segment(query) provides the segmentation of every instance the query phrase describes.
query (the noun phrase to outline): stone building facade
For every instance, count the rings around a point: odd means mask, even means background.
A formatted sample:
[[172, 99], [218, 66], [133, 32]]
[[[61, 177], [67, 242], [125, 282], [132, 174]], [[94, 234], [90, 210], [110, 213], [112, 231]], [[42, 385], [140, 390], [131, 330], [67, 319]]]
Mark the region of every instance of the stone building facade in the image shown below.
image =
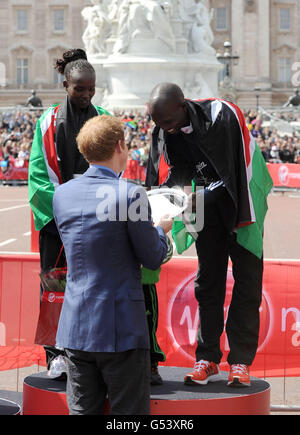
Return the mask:
[[[205, 0], [207, 6], [214, 9], [212, 24], [215, 39], [213, 44], [219, 54], [224, 50], [223, 43], [230, 40], [232, 47], [232, 52], [240, 58], [230, 69], [230, 83], [225, 83], [220, 73], [220, 96], [227, 97], [243, 107], [255, 107], [257, 103], [265, 107], [282, 105], [293, 94], [296, 87], [300, 87], [300, 0]], [[45, 106], [61, 101], [64, 94], [61, 82], [62, 78], [54, 72], [53, 63], [56, 58], [60, 57], [63, 51], [71, 47], [83, 47], [82, 36], [85, 26], [81, 13], [82, 8], [91, 4], [89, 0], [72, 0], [71, 2], [63, 0], [0, 0], [0, 106], [10, 106], [18, 104], [24, 104], [34, 88]]]
[[[233, 89], [229, 89], [228, 93], [241, 107], [254, 106], [258, 103], [263, 107], [280, 106], [286, 102], [290, 96], [294, 94], [296, 87], [300, 87], [300, 0], [209, 0], [210, 7], [215, 9], [212, 26], [215, 38], [214, 45], [219, 52], [223, 51], [223, 42], [229, 40], [232, 45], [232, 51], [239, 56], [238, 64], [232, 66]], [[226, 88], [222, 91], [226, 95]]]
[[82, 36], [84, 29], [84, 23], [80, 13], [83, 7], [91, 3], [87, 0], [74, 0], [70, 1], [62, 0], [0, 0], [0, 63], [4, 64], [6, 72], [5, 86], [0, 87], [0, 106], [11, 106], [17, 104], [24, 104], [31, 94], [31, 89], [35, 89], [38, 95], [42, 100], [44, 106], [59, 102], [64, 94], [61, 83], [62, 76], [57, 75], [53, 67], [54, 60], [61, 56], [64, 51], [72, 47], [83, 47]]

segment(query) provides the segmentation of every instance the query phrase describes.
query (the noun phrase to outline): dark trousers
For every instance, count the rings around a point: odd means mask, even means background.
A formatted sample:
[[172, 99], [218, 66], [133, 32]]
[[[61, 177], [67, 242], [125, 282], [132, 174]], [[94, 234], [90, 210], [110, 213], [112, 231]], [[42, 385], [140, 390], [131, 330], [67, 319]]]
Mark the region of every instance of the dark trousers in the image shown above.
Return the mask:
[[156, 286], [155, 284], [143, 284], [143, 290], [145, 299], [145, 303], [147, 318], [149, 334], [150, 342], [150, 353], [151, 363], [158, 363], [159, 361], [163, 362], [166, 358], [164, 353], [161, 349], [158, 343], [156, 333], [157, 333], [158, 321], [159, 310], [158, 309], [158, 302]]
[[94, 352], [87, 352], [76, 350], [66, 349], [67, 373], [67, 399], [70, 415], [98, 415], [103, 414], [104, 405], [107, 395], [109, 400], [110, 410], [110, 415], [149, 415], [150, 411], [150, 373], [149, 369], [150, 361], [148, 350], [138, 349], [121, 352], [112, 353]]
[[[54, 221], [47, 226], [40, 230], [39, 237], [40, 263], [41, 272], [47, 272], [55, 266], [61, 250], [62, 244], [59, 234], [56, 229]], [[47, 367], [49, 370], [51, 361], [60, 354], [65, 354], [60, 350], [52, 346], [44, 346], [46, 357]], [[62, 253], [57, 264], [57, 267], [61, 267], [65, 266], [65, 255], [63, 250]], [[42, 284], [40, 288], [41, 297], [43, 292]]]
[[259, 259], [236, 242], [236, 234], [229, 231], [226, 227], [226, 222], [232, 210], [233, 205], [225, 187], [219, 187], [214, 191], [205, 193], [205, 201], [204, 228], [198, 235], [196, 246], [199, 263], [198, 273], [195, 282], [195, 295], [199, 305], [199, 328], [197, 337], [196, 360], [203, 359], [219, 363], [222, 357], [222, 353], [220, 349], [220, 337], [224, 329], [224, 306], [226, 291], [226, 283], [229, 255], [232, 261], [232, 269], [234, 281], [233, 291], [226, 324], [226, 330], [230, 351], [227, 359], [229, 364], [237, 363], [251, 365], [256, 354], [259, 334], [259, 308], [261, 303], [262, 291], [263, 259]]

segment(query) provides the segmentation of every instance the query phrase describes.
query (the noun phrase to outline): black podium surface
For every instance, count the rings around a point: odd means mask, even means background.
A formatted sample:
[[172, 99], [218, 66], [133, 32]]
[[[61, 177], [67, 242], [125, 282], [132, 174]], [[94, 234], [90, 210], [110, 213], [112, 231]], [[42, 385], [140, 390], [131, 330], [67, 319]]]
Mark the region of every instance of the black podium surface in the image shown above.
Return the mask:
[[21, 410], [20, 406], [16, 403], [6, 399], [0, 398], [0, 415], [19, 415], [21, 411]]
[[[249, 414], [264, 414], [269, 413], [270, 403], [270, 386], [268, 382], [258, 378], [251, 377], [251, 387], [237, 388], [227, 386], [228, 372], [221, 372], [221, 380], [205, 385], [185, 385], [183, 381], [184, 377], [191, 369], [187, 368], [171, 367], [160, 366], [159, 371], [164, 381], [162, 385], [151, 387], [151, 405], [153, 413], [157, 414], [162, 412], [171, 415], [172, 409], [176, 408], [176, 414], [185, 414], [187, 409], [192, 414], [213, 413], [215, 408], [215, 414], [223, 413], [227, 413], [227, 410], [233, 410], [237, 413], [245, 413], [249, 407]], [[53, 405], [53, 413], [57, 413], [59, 408], [63, 413], [67, 413], [66, 397], [66, 382], [51, 380], [45, 371], [26, 377], [24, 381], [23, 412], [31, 414], [34, 412], [43, 413], [43, 401], [48, 401], [48, 409], [50, 412]], [[58, 408], [56, 408], [56, 396]], [[258, 407], [256, 410], [256, 403]]]

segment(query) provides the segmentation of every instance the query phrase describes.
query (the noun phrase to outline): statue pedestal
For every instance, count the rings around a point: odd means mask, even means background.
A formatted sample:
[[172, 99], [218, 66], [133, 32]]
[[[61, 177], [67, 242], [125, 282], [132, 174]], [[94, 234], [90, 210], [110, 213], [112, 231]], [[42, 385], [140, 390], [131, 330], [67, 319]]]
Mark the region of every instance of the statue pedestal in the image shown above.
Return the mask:
[[104, 59], [91, 58], [90, 61], [96, 70], [97, 80], [97, 91], [95, 96], [93, 102], [111, 110], [115, 108], [128, 108], [137, 109], [144, 108], [149, 98], [151, 90], [160, 82], [170, 82], [175, 83], [183, 89], [186, 98], [194, 99], [203, 98], [218, 97], [218, 72], [222, 67], [214, 56], [194, 53], [192, 54], [145, 55], [137, 54], [133, 55], [129, 53], [121, 55], [111, 55]]

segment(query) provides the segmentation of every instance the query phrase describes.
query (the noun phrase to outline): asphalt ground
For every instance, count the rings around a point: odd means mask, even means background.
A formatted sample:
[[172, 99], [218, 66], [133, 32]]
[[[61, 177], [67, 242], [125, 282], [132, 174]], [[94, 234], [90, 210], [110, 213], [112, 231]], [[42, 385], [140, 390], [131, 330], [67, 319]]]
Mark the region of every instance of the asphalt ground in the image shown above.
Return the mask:
[[[268, 200], [269, 208], [265, 223], [264, 244], [264, 255], [265, 259], [300, 260], [300, 192], [272, 192]], [[0, 254], [19, 253], [30, 253], [31, 230], [30, 226], [30, 209], [28, 203], [28, 186], [0, 186]], [[300, 407], [300, 378], [267, 378], [271, 385], [271, 405], [296, 406]], [[0, 392], [5, 391], [22, 393], [23, 378], [39, 370], [45, 371], [44, 367], [35, 366], [0, 373]], [[196, 256], [195, 248], [191, 247], [184, 255], [189, 256]], [[292, 412], [284, 412], [286, 416]], [[276, 416], [282, 412], [276, 412]]]

